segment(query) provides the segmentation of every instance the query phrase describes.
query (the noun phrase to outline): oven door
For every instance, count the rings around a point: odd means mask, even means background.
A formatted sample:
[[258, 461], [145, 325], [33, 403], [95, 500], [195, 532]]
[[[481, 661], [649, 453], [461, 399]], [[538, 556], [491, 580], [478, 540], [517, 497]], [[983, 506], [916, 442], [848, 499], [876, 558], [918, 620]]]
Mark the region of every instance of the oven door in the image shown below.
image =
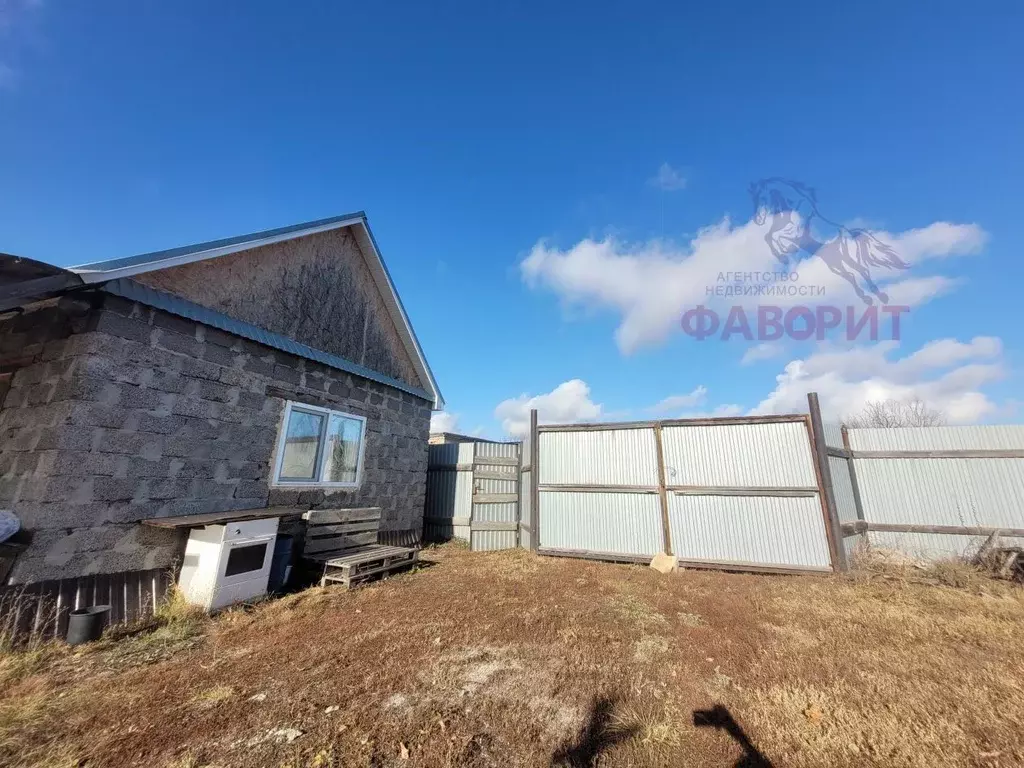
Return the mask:
[[271, 564], [276, 536], [267, 536], [238, 540], [224, 543], [224, 550], [221, 562], [221, 570], [217, 585], [222, 588], [240, 584], [252, 580], [262, 580], [265, 587]]

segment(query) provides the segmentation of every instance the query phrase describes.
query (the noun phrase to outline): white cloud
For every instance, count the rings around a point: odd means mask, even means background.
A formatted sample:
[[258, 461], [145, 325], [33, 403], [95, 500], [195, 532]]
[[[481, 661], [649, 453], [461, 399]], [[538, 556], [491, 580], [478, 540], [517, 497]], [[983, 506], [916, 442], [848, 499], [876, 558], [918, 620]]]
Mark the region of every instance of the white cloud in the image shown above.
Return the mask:
[[458, 432], [458, 427], [459, 415], [443, 411], [438, 411], [431, 414], [430, 429], [430, 433], [454, 432]]
[[679, 415], [678, 418], [706, 418], [710, 417], [714, 418], [738, 416], [742, 414], [744, 410], [743, 406], [733, 403], [731, 404], [723, 404], [715, 407], [710, 410], [692, 411], [685, 412]]
[[681, 395], [675, 395], [669, 396], [650, 408], [649, 410], [655, 413], [664, 413], [678, 410], [684, 408], [691, 408], [695, 406], [703, 404], [706, 400], [707, 390], [703, 385], [699, 385], [689, 393]]
[[556, 386], [550, 393], [533, 396], [524, 394], [518, 397], [502, 401], [495, 409], [495, 417], [500, 420], [505, 431], [513, 437], [523, 437], [529, 432], [530, 418], [530, 410], [537, 409], [539, 423], [571, 423], [595, 420], [602, 416], [602, 406], [591, 401], [589, 385], [579, 379], [572, 379]]
[[[765, 242], [766, 227], [751, 221], [735, 227], [727, 219], [702, 230], [686, 246], [658, 240], [631, 245], [609, 237], [602, 240], [585, 239], [564, 250], [540, 240], [520, 264], [521, 275], [529, 286], [549, 288], [567, 304], [612, 311], [621, 318], [614, 335], [621, 352], [628, 354], [643, 346], [659, 344], [680, 327], [683, 311], [704, 304], [724, 315], [730, 305], [741, 304], [750, 310], [759, 303], [786, 306], [809, 303], [864, 307], [844, 278], [831, 272], [822, 258], [802, 261], [798, 266], [799, 286], [821, 287], [823, 294], [810, 300], [805, 296], [709, 296], [706, 289], [724, 285], [718, 278], [729, 273], [773, 273], [783, 269]], [[913, 266], [931, 258], [978, 253], [987, 236], [977, 225], [936, 222], [924, 228], [895, 234], [875, 232], [876, 237], [893, 245], [901, 257]], [[907, 272], [874, 268], [873, 277], [895, 300], [914, 307], [950, 290], [956, 281], [944, 276], [910, 277]]]
[[649, 184], [663, 191], [676, 191], [684, 189], [687, 183], [685, 176], [666, 162], [660, 166], [657, 174], [648, 181]]
[[966, 343], [951, 339], [934, 340], [903, 358], [891, 358], [899, 346], [894, 342], [882, 342], [868, 346], [818, 352], [805, 358], [791, 361], [777, 378], [775, 389], [749, 413], [756, 414], [805, 411], [807, 392], [817, 391], [825, 417], [835, 419], [860, 411], [870, 401], [919, 398], [929, 406], [943, 412], [951, 423], [972, 423], [995, 413], [999, 409], [980, 389], [1004, 375], [1001, 340], [991, 337], [977, 337]]
[[784, 350], [783, 346], [779, 344], [770, 342], [762, 342], [753, 347], [748, 348], [744, 353], [740, 361], [740, 365], [749, 365], [759, 361], [773, 358], [782, 354]]

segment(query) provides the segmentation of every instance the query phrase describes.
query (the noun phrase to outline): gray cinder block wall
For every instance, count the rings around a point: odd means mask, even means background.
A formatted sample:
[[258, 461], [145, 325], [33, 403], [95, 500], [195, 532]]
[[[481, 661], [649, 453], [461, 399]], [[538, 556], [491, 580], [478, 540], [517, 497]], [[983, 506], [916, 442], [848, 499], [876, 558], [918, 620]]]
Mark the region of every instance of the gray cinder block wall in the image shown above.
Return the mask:
[[[383, 539], [394, 543], [420, 540], [426, 478], [430, 403], [414, 396], [149, 307], [99, 292], [66, 297], [0, 322], [0, 506], [14, 509], [31, 535], [31, 547], [19, 557], [11, 577], [12, 583], [169, 566], [182, 554], [182, 535], [137, 524], [141, 519], [270, 506], [294, 506], [296, 511], [329, 506], [381, 506]], [[272, 465], [285, 401], [289, 399], [350, 412], [368, 419], [362, 483], [355, 489], [303, 489], [270, 487]]]

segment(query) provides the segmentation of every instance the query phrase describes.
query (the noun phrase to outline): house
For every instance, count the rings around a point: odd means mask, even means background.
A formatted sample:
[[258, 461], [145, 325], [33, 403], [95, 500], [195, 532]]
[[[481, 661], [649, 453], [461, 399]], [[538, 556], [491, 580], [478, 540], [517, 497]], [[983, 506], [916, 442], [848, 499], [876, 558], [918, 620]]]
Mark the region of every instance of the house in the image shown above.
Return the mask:
[[381, 541], [398, 545], [417, 543], [421, 537], [431, 409], [443, 407], [442, 397], [362, 212], [206, 243], [66, 269], [10, 256], [0, 256], [0, 509], [12, 509], [21, 521], [24, 547], [8, 577], [9, 584], [169, 567], [182, 556], [183, 532], [138, 524], [150, 519], [268, 508], [381, 507]]

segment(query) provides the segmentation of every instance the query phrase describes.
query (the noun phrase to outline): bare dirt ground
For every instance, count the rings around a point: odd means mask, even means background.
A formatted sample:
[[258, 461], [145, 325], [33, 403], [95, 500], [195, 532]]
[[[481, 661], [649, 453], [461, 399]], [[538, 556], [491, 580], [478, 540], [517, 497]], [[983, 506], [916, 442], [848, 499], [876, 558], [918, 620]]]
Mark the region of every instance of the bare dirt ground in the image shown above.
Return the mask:
[[201, 622], [172, 614], [159, 629], [77, 650], [60, 647], [0, 655], [0, 764], [7, 766], [550, 766], [846, 766], [1024, 765], [1024, 589], [964, 571], [866, 573], [855, 577], [759, 576], [696, 571], [664, 576], [642, 567], [546, 558], [523, 552], [475, 553], [448, 546], [424, 551], [436, 565], [351, 592], [315, 589]]

